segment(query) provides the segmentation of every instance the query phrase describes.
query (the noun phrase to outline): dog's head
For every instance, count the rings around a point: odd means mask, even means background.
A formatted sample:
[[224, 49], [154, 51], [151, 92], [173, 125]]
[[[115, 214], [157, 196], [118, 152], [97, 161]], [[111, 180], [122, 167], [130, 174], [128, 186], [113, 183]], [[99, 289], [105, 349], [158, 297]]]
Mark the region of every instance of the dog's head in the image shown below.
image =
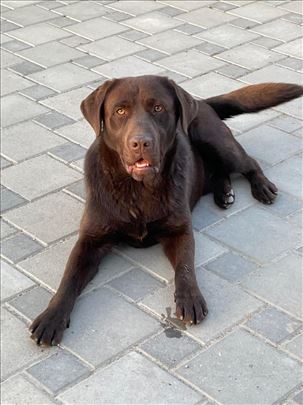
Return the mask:
[[107, 146], [117, 152], [126, 172], [136, 180], [141, 181], [147, 176], [153, 176], [160, 171], [166, 155], [173, 145], [176, 137], [177, 127], [187, 134], [189, 126], [197, 114], [198, 104], [190, 95], [168, 78], [155, 76], [140, 76], [111, 80], [107, 81], [87, 97], [81, 104], [81, 110], [84, 116], [93, 128], [97, 136], [102, 136]]

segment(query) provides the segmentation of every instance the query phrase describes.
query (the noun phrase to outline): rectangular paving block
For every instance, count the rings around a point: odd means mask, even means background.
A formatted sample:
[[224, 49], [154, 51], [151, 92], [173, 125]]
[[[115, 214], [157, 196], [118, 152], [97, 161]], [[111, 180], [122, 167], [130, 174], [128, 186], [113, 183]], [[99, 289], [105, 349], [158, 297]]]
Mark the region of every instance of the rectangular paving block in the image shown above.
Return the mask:
[[57, 133], [63, 137], [88, 149], [95, 139], [95, 133], [86, 120], [82, 120], [73, 124], [64, 126], [56, 130]]
[[35, 73], [28, 76], [28, 77], [37, 82], [41, 84], [52, 88], [59, 91], [64, 91], [68, 90], [73, 87], [76, 87], [94, 80], [97, 80], [99, 76], [97, 74], [75, 65], [71, 63], [65, 63], [60, 65], [51, 67], [44, 71]]
[[70, 186], [65, 189], [71, 194], [74, 195], [78, 198], [80, 198], [84, 203], [86, 199], [86, 194], [84, 181], [83, 179], [74, 183]]
[[23, 121], [27, 120], [48, 111], [45, 107], [34, 102], [18, 94], [11, 94], [2, 98], [2, 126], [4, 127]]
[[160, 316], [168, 319], [178, 327], [182, 327], [188, 335], [196, 338], [205, 343], [211, 340], [222, 333], [225, 329], [229, 328], [244, 319], [261, 306], [261, 302], [245, 293], [240, 287], [231, 284], [212, 273], [207, 271], [202, 268], [197, 268], [196, 275], [200, 289], [207, 302], [209, 312], [207, 316], [201, 324], [185, 327], [175, 316], [174, 287], [173, 285], [160, 289], [148, 297], [142, 300], [141, 305], [148, 308]]
[[220, 67], [225, 63], [209, 56], [204, 55], [200, 52], [194, 49], [188, 51], [179, 53], [172, 56], [167, 57], [157, 61], [156, 64], [169, 70], [175, 71], [189, 77], [194, 77], [210, 71]]
[[[63, 344], [90, 363], [96, 366], [116, 355], [127, 348], [133, 345], [146, 336], [157, 331], [159, 327], [158, 322], [154, 319], [106, 288], [100, 288], [90, 292], [77, 301], [71, 316], [71, 321], [70, 328], [66, 330], [63, 340]], [[98, 308], [98, 311], [92, 311], [92, 308]]]
[[33, 100], [41, 100], [55, 94], [55, 91], [44, 86], [39, 85], [35, 85], [21, 91], [20, 92], [24, 95], [28, 97]]
[[301, 58], [302, 57], [301, 42], [301, 38], [299, 38], [285, 44], [281, 45], [275, 48], [275, 51], [280, 53], [283, 54], [297, 58]]
[[161, 3], [150, 1], [143, 3], [139, 1], [129, 1], [128, 0], [121, 2], [122, 1], [111, 2], [108, 6], [108, 8], [121, 11], [121, 12], [128, 13], [135, 16], [142, 14], [148, 13], [164, 7], [165, 6]]
[[20, 403], [29, 404], [41, 404], [45, 405], [52, 404], [56, 403], [50, 399], [50, 396], [30, 382], [21, 374], [18, 374], [7, 380], [1, 385], [2, 397], [3, 404], [16, 404]]
[[38, 238], [46, 243], [54, 241], [62, 237], [70, 234], [78, 229], [83, 208], [83, 204], [77, 200], [63, 192], [52, 194], [30, 203], [25, 206], [12, 210], [4, 215], [4, 219], [8, 219], [10, 221]]
[[51, 130], [56, 129], [74, 122], [72, 119], [64, 115], [57, 112], [57, 111], [54, 111], [35, 117], [34, 121]]
[[113, 60], [144, 50], [144, 47], [140, 45], [117, 36], [112, 37], [98, 40], [90, 43], [90, 44], [83, 45], [79, 48], [93, 55], [95, 55], [106, 60]]
[[2, 96], [24, 89], [28, 87], [32, 86], [32, 82], [15, 74], [12, 72], [7, 70], [3, 70], [2, 73], [2, 87], [1, 92]]
[[1, 217], [0, 222], [0, 227], [1, 235], [1, 239], [5, 238], [17, 232], [17, 229], [13, 227], [10, 224], [6, 223]]
[[42, 245], [27, 235], [23, 233], [20, 233], [2, 241], [2, 252], [3, 256], [13, 262], [17, 262], [37, 252], [42, 249]]
[[89, 20], [95, 17], [104, 15], [107, 13], [107, 9], [103, 5], [93, 2], [88, 5], [82, 2], [74, 2], [74, 4], [68, 4], [68, 5], [56, 8], [56, 13], [67, 16], [79, 21]]
[[115, 22], [109, 21], [100, 17], [98, 18], [90, 19], [89, 21], [81, 22], [67, 27], [66, 30], [70, 32], [83, 37], [90, 40], [94, 41], [103, 38], [118, 34], [122, 32], [127, 31], [128, 28], [121, 25]]
[[205, 231], [210, 236], [241, 252], [249, 257], [253, 258], [260, 263], [264, 263], [275, 258], [278, 255], [292, 248], [298, 247], [300, 238], [300, 230], [280, 218], [273, 215], [267, 210], [255, 206], [247, 209], [240, 214], [236, 214], [230, 217], [225, 221]]
[[188, 356], [193, 354], [201, 350], [203, 346], [202, 346], [192, 339], [187, 336], [183, 334], [179, 330], [172, 327], [167, 327], [164, 331], [148, 340], [139, 346], [140, 348], [166, 366], [170, 368], [177, 366], [178, 363]]
[[237, 8], [230, 11], [230, 14], [249, 19], [257, 22], [262, 23], [272, 20], [287, 14], [287, 11], [279, 8], [276, 8], [266, 4], [265, 2], [255, 2], [255, 1], [248, 4]]
[[2, 49], [1, 52], [1, 65], [3, 69], [9, 66], [22, 62], [22, 59], [13, 54], [6, 51]]
[[282, 82], [293, 83], [297, 84], [301, 82], [301, 76], [299, 73], [277, 65], [270, 65], [265, 67], [254, 72], [248, 74], [242, 77], [241, 76], [241, 80], [247, 83], [252, 84], [257, 84], [261, 82]]
[[35, 346], [31, 340], [26, 325], [5, 308], [3, 308], [1, 312], [1, 344], [3, 352], [1, 360], [2, 379], [4, 380], [19, 370], [36, 362], [40, 359], [47, 356], [50, 353], [42, 348]]
[[45, 67], [49, 67], [55, 65], [70, 61], [72, 59], [83, 56], [81, 52], [59, 42], [54, 41], [48, 43], [39, 45], [33, 48], [28, 49], [18, 52], [18, 56], [19, 55], [26, 59]]
[[282, 104], [274, 108], [276, 109], [276, 110], [285, 114], [287, 114], [299, 119], [303, 118], [302, 117], [303, 106], [302, 105], [301, 99], [296, 99], [286, 103]]
[[55, 95], [44, 100], [40, 103], [63, 114], [75, 120], [78, 120], [83, 117], [80, 108], [80, 104], [83, 100], [85, 98], [90, 94], [91, 90], [86, 87], [80, 87], [80, 88], [62, 93], [62, 94]]
[[[43, 70], [44, 68], [36, 64], [29, 61], [24, 61], [24, 62], [16, 64], [17, 65], [10, 66], [10, 69], [24, 76], [28, 76], [30, 74], [38, 72]], [[23, 91], [26, 91], [26, 88], [25, 90], [21, 89], [20, 91], [23, 95]]]
[[71, 142], [67, 142], [63, 144], [55, 147], [49, 150], [49, 154], [53, 155], [66, 162], [70, 162], [78, 160], [84, 157], [87, 150], [79, 145], [78, 145]]
[[224, 13], [218, 10], [205, 7], [196, 10], [190, 11], [184, 14], [178, 15], [176, 19], [184, 21], [200, 26], [204, 28], [211, 28], [216, 26], [221, 25], [235, 19], [235, 17], [226, 13]]
[[5, 212], [6, 211], [14, 208], [27, 202], [26, 201], [26, 200], [18, 194], [17, 194], [10, 190], [6, 188], [1, 186], [1, 212]]
[[5, 301], [9, 299], [13, 296], [35, 285], [35, 283], [30, 279], [3, 260], [1, 260], [1, 301]]
[[287, 159], [290, 156], [302, 150], [303, 146], [301, 140], [278, 129], [273, 128], [267, 125], [261, 125], [237, 137], [237, 141], [242, 145], [247, 153], [272, 165]]
[[282, 19], [278, 19], [259, 26], [254, 26], [251, 30], [262, 35], [286, 42], [293, 40], [299, 37], [303, 34], [302, 33], [299, 26], [288, 21]]
[[278, 343], [286, 338], [291, 334], [297, 330], [302, 324], [285, 313], [282, 312], [273, 307], [268, 307], [263, 311], [253, 316], [245, 325], [254, 331], [264, 336], [268, 339], [275, 343]]
[[276, 63], [278, 64], [285, 67], [298, 71], [302, 73], [303, 69], [303, 61], [300, 59], [295, 58], [291, 57], [286, 57], [286, 58], [279, 61]]
[[65, 140], [31, 121], [28, 121], [23, 123], [14, 125], [4, 129], [2, 133], [2, 152], [7, 156], [16, 161], [22, 160], [45, 151], [55, 146], [63, 144]]
[[43, 311], [45, 310], [49, 302], [52, 297], [51, 293], [45, 289], [39, 286], [40, 287], [29, 289], [31, 290], [25, 292], [10, 300], [9, 305], [23, 315], [27, 320], [32, 321]]
[[74, 356], [67, 352], [61, 350], [51, 356], [30, 367], [27, 372], [41, 384], [55, 394], [67, 385], [77, 381], [77, 380], [82, 379], [88, 376], [91, 370], [82, 362]]
[[123, 21], [122, 24], [128, 27], [151, 34], [155, 34], [159, 32], [174, 28], [182, 24], [182, 22], [170, 17], [163, 14], [157, 11], [149, 13], [132, 18]]
[[[206, 392], [212, 397], [221, 403], [233, 405], [236, 403], [241, 404], [247, 403], [272, 404], [301, 382], [301, 367], [296, 361], [243, 330], [237, 330], [207, 350], [179, 369], [178, 373]], [[267, 382], [270, 377], [270, 384]]]
[[[290, 341], [284, 344], [283, 346], [286, 350], [290, 352], [302, 360], [303, 358], [303, 334], [300, 334], [294, 338]], [[298, 401], [299, 404], [302, 403]]]
[[303, 127], [303, 121], [287, 115], [281, 115], [276, 118], [268, 122], [268, 125], [270, 125], [278, 128], [286, 132], [291, 133], [296, 130]]
[[9, 167], [3, 172], [2, 177], [3, 185], [8, 187], [14, 190], [27, 199], [32, 199], [41, 196], [80, 179], [81, 175], [74, 170], [68, 167], [47, 155], [42, 155], [25, 161], [17, 165]]
[[298, 318], [302, 317], [302, 296], [301, 292], [302, 272], [302, 256], [291, 253], [285, 257], [274, 263], [266, 265], [260, 268], [255, 272], [249, 275], [243, 280], [242, 284], [244, 288], [252, 292], [263, 299], [289, 312]]
[[[105, 403], [138, 403], [142, 404], [159, 403], [171, 404], [182, 403], [193, 404], [197, 403], [202, 396], [146, 358], [142, 355], [135, 352], [130, 352], [106, 368], [98, 370], [94, 375], [59, 396], [60, 399], [70, 404], [74, 404], [87, 401], [90, 403], [98, 402], [100, 395]], [[140, 389], [135, 388], [140, 386]]]

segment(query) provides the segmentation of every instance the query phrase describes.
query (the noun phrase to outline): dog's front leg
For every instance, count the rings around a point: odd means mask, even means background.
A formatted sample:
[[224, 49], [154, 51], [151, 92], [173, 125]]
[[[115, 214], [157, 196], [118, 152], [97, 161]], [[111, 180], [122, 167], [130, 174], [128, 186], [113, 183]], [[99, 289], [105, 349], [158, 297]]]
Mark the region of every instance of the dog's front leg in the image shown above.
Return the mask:
[[164, 250], [166, 254], [173, 266], [175, 271], [175, 290], [176, 316], [186, 323], [193, 323], [197, 324], [201, 322], [208, 313], [206, 302], [199, 289], [196, 278], [194, 263], [194, 252], [195, 246], [193, 234], [191, 226], [188, 226], [187, 230], [184, 233], [168, 237], [161, 240]]
[[59, 344], [63, 336], [64, 331], [69, 325], [70, 314], [72, 310], [77, 297], [88, 283], [98, 271], [98, 265], [101, 259], [111, 246], [110, 243], [100, 242], [85, 236], [81, 236], [76, 243], [71, 253], [62, 279], [58, 289], [48, 306], [33, 322], [30, 327], [31, 336], [38, 344], [53, 345]]

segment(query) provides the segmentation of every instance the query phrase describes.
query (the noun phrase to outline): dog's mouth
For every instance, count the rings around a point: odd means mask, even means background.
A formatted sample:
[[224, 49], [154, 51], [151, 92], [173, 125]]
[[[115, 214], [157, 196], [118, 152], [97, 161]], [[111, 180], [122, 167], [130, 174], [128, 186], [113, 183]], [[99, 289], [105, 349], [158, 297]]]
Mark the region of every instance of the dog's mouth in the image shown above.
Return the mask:
[[141, 181], [146, 177], [157, 174], [159, 171], [159, 167], [151, 160], [141, 157], [141, 158], [137, 160], [131, 164], [125, 164], [125, 167], [128, 174], [138, 181]]
[[126, 165], [127, 171], [130, 175], [134, 171], [144, 172], [145, 171], [153, 168], [153, 166], [150, 161], [147, 160], [143, 158], [140, 158], [140, 159], [136, 161], [132, 164], [130, 165]]

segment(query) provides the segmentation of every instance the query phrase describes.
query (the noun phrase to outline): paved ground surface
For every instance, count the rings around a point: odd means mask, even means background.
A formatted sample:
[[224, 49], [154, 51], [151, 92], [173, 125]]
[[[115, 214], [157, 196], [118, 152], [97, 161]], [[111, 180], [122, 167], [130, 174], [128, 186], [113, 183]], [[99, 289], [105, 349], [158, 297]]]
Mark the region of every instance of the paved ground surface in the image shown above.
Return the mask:
[[262, 113], [230, 120], [229, 124], [241, 144], [258, 159], [268, 176], [279, 186], [280, 194], [274, 206], [263, 206], [252, 198], [247, 183], [241, 178], [233, 179], [237, 201], [229, 211], [218, 210], [209, 195], [198, 204], [193, 219], [195, 229], [197, 277], [209, 304], [210, 312], [206, 321], [197, 327], [183, 328], [174, 317], [173, 288], [173, 272], [159, 247], [143, 250], [121, 247], [107, 257], [98, 274], [78, 301], [62, 346], [50, 349], [38, 347], [30, 340], [26, 325], [44, 308], [57, 287], [68, 255], [75, 241], [84, 201], [83, 180], [83, 161], [86, 150], [94, 138], [93, 132], [81, 116], [79, 105], [82, 99], [108, 77], [153, 73], [169, 76], [194, 95], [203, 97], [230, 91], [251, 82], [280, 81], [299, 83], [301, 79], [300, 42], [302, 17], [300, 1], [93, 1], [2, 1], [2, 123], [4, 128], [2, 138], [2, 256], [2, 404], [134, 404], [298, 404], [303, 402], [303, 393], [300, 387], [302, 347], [301, 266], [302, 242], [300, 236], [302, 123], [299, 100]]

